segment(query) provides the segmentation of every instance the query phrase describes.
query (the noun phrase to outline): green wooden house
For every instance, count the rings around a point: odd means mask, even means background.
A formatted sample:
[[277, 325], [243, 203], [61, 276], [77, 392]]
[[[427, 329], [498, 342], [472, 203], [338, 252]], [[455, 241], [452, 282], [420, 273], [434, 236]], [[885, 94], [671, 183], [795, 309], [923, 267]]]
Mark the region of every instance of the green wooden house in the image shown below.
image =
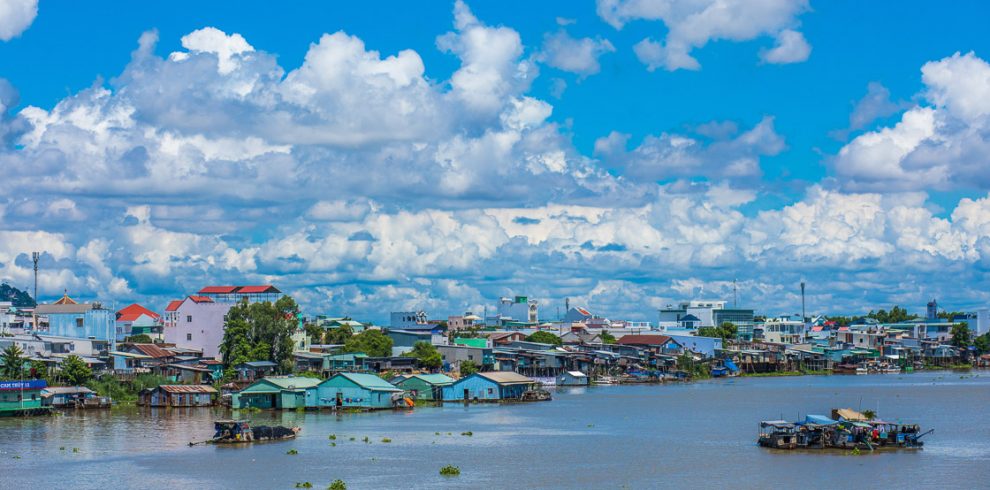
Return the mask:
[[356, 408], [379, 409], [392, 408], [396, 398], [400, 398], [403, 390], [375, 375], [356, 373], [339, 373], [320, 383], [317, 389], [320, 406], [329, 407], [345, 408], [352, 407]]
[[232, 395], [232, 408], [239, 409], [252, 407], [263, 409], [281, 409], [314, 408], [318, 407], [316, 388], [322, 380], [314, 378], [287, 376], [261, 378], [239, 392]]
[[452, 385], [456, 381], [452, 378], [443, 374], [418, 374], [414, 375], [403, 375], [392, 381], [396, 386], [409, 393], [411, 398], [422, 400], [437, 401], [442, 400], [443, 387]]
[[42, 407], [42, 399], [41, 392], [47, 385], [44, 380], [14, 380], [12, 381], [0, 381], [0, 416], [7, 415], [16, 415], [38, 413], [45, 411], [48, 407]]

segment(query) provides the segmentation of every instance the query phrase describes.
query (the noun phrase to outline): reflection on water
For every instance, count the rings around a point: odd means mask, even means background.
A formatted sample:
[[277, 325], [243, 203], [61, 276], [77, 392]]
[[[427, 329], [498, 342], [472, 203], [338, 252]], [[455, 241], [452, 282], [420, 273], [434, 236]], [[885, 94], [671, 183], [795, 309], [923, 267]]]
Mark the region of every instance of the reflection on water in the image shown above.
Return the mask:
[[[843, 488], [855, 480], [868, 486], [974, 486], [964, 482], [986, 481], [990, 474], [990, 426], [984, 422], [990, 401], [990, 375], [941, 372], [909, 375], [734, 379], [680, 385], [559, 388], [550, 403], [421, 407], [412, 412], [383, 412], [339, 415], [311, 412], [232, 413], [223, 409], [120, 409], [69, 413], [57, 417], [0, 419], [0, 488], [177, 488], [210, 486], [216, 488], [292, 488], [296, 482], [311, 481], [317, 489], [340, 477], [352, 488], [512, 487], [529, 488], [700, 487], [715, 488], [822, 487]], [[878, 409], [885, 419], [917, 422], [936, 429], [923, 450], [855, 456], [834, 452], [770, 452], [754, 445], [759, 419], [803, 417], [807, 413], [827, 413], [832, 407]], [[297, 440], [239, 446], [187, 446], [210, 437], [214, 418], [246, 417], [256, 424], [300, 426], [304, 429]], [[447, 479], [437, 473], [446, 464], [460, 465], [462, 476]]]

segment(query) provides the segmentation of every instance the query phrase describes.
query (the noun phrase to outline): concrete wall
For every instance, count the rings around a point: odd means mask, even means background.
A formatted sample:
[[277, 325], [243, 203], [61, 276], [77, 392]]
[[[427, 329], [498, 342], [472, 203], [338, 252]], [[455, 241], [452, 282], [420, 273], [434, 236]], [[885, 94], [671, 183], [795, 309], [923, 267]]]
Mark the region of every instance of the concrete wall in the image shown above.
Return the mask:
[[177, 320], [175, 326], [167, 326], [164, 330], [165, 342], [188, 348], [202, 349], [204, 358], [221, 359], [219, 348], [223, 338], [224, 328], [224, 317], [233, 305], [229, 303], [197, 303], [188, 299], [179, 306], [177, 313]]

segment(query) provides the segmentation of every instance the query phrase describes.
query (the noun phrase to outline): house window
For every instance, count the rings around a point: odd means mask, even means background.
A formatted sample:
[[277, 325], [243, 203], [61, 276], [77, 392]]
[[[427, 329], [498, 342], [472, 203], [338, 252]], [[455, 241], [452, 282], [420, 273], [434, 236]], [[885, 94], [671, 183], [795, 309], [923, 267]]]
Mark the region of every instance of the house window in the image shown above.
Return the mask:
[[490, 395], [494, 393], [494, 392], [493, 388], [488, 388], [488, 394]]
[[80, 328], [84, 326], [84, 322], [83, 318], [76, 318], [76, 327], [78, 327]]
[[192, 335], [191, 333], [187, 333], [186, 338], [187, 341], [191, 341], [192, 339]]
[[191, 323], [192, 321], [192, 317], [191, 315], [187, 315], [186, 319], [187, 323]]
[[473, 360], [473, 355], [469, 354], [468, 356], [468, 360]]

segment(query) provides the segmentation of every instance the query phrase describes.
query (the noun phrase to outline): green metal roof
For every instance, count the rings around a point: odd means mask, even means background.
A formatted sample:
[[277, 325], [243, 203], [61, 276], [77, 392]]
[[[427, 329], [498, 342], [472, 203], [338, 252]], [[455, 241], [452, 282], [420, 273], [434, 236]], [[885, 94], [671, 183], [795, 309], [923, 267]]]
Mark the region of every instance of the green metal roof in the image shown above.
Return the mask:
[[452, 384], [455, 380], [452, 378], [443, 374], [420, 374], [412, 376], [422, 380], [432, 385], [447, 385]]
[[483, 338], [461, 338], [459, 337], [454, 339], [454, 345], [463, 345], [472, 347], [483, 348], [487, 348], [487, 339]]
[[260, 392], [264, 390], [250, 389], [260, 383], [268, 383], [274, 385], [282, 390], [306, 389], [314, 387], [324, 380], [306, 377], [267, 377], [260, 380], [245, 389], [244, 391], [255, 391]]
[[338, 376], [342, 376], [348, 379], [362, 387], [368, 389], [380, 391], [402, 391], [387, 381], [375, 375], [358, 373], [339, 373]]

